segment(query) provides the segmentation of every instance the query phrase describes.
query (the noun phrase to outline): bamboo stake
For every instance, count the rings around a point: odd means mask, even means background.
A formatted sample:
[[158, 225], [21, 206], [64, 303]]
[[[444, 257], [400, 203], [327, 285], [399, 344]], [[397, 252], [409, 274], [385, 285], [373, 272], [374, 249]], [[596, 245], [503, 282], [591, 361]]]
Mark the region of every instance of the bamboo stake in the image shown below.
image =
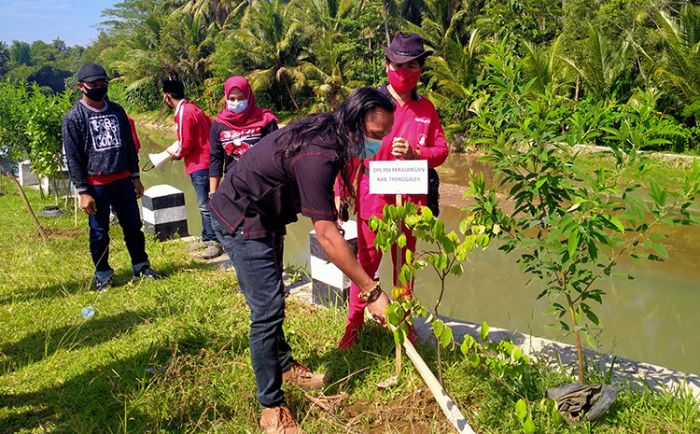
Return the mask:
[[476, 434], [473, 430], [455, 402], [449, 396], [410, 341], [406, 338], [403, 343], [407, 355], [414, 365], [435, 398], [438, 404], [445, 415], [457, 432], [461, 434]]
[[25, 207], [29, 213], [30, 217], [34, 224], [37, 231], [41, 237], [44, 244], [48, 244], [48, 239], [43, 227], [38, 220], [35, 214], [21, 185], [17, 179], [11, 171], [9, 171], [8, 175], [15, 184], [17, 188]]
[[74, 227], [78, 227], [78, 219], [79, 199], [79, 194], [75, 190], [73, 195], [74, 199], [73, 203], [74, 207]]

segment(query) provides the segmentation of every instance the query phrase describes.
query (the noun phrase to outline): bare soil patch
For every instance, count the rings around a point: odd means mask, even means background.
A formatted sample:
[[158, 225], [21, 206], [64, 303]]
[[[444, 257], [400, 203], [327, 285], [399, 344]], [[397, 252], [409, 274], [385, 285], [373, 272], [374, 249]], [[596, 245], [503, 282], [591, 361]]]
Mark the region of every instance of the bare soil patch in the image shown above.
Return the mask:
[[349, 430], [358, 430], [372, 434], [395, 433], [404, 433], [427, 434], [437, 432], [452, 432], [449, 424], [445, 419], [437, 403], [427, 389], [421, 389], [399, 400], [387, 402], [378, 402], [356, 401], [344, 408], [340, 415], [342, 419], [347, 419], [346, 426]]

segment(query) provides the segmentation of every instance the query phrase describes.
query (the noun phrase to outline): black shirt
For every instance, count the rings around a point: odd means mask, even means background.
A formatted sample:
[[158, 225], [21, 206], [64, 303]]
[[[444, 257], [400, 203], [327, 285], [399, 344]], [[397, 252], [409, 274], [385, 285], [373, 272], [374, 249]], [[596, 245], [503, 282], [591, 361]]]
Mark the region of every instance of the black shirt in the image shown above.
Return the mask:
[[331, 136], [311, 138], [295, 156], [285, 156], [281, 150], [280, 137], [285, 130], [296, 127], [292, 125], [282, 130], [278, 130], [266, 136], [255, 146], [245, 153], [235, 166], [235, 170], [227, 172], [224, 180], [210, 200], [211, 211], [224, 227], [226, 233], [232, 234], [242, 223], [245, 239], [265, 238], [276, 232], [283, 232], [286, 225], [297, 220], [298, 213], [313, 219], [335, 221], [337, 217], [334, 202], [334, 181], [339, 169], [336, 153], [337, 139]]
[[138, 156], [131, 129], [126, 113], [120, 105], [111, 101], [105, 101], [104, 108], [96, 109], [87, 105], [81, 100], [73, 106], [63, 119], [62, 126], [63, 145], [69, 170], [71, 181], [79, 192], [86, 191], [88, 186], [88, 177], [95, 175], [106, 175], [129, 171], [132, 177], [139, 177]]
[[255, 145], [263, 137], [278, 129], [277, 123], [273, 121], [261, 128], [258, 127], [245, 130], [235, 130], [220, 122], [214, 121], [210, 128], [210, 136], [209, 140], [210, 148], [210, 159], [209, 176], [214, 177], [221, 177], [225, 171], [249, 149]]

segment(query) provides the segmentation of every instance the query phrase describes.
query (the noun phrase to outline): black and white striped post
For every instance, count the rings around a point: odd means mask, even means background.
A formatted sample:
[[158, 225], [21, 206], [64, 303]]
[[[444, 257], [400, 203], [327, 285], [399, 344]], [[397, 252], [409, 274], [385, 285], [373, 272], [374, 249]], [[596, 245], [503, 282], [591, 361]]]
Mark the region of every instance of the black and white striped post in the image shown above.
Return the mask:
[[[330, 307], [342, 305], [347, 302], [348, 295], [351, 282], [336, 266], [329, 261], [325, 252], [322, 248], [316, 237], [315, 231], [310, 231], [310, 263], [312, 283], [312, 303], [319, 304]], [[343, 223], [344, 237], [356, 255], [357, 253], [357, 225], [354, 220]]]
[[176, 237], [185, 237], [189, 235], [188, 231], [184, 193], [173, 186], [164, 184], [150, 187], [144, 193], [142, 200], [142, 218], [147, 233], [155, 233], [157, 237], [161, 242]]

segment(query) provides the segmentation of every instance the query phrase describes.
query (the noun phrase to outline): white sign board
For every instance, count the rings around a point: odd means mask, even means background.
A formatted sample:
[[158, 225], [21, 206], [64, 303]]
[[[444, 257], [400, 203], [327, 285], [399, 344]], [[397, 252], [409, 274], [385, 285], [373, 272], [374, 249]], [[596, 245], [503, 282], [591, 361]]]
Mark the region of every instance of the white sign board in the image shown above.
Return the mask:
[[398, 160], [394, 161], [370, 161], [369, 166], [370, 194], [427, 194], [428, 190], [428, 169], [427, 160]]

